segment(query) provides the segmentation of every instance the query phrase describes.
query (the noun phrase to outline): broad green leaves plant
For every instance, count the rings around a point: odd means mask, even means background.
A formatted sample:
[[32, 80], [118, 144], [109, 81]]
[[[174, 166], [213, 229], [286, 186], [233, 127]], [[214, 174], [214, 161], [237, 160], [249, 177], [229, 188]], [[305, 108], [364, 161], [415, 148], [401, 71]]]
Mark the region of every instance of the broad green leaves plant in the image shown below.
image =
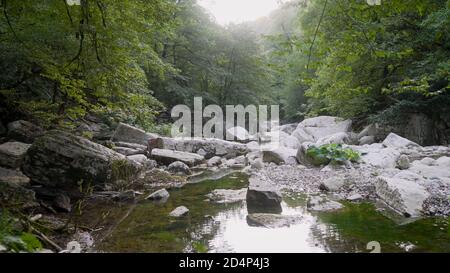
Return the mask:
[[347, 161], [356, 162], [361, 158], [359, 153], [349, 148], [344, 148], [339, 144], [329, 144], [318, 147], [314, 146], [309, 148], [306, 153], [308, 160], [313, 164], [317, 166], [326, 165], [330, 163], [335, 164], [343, 164]]

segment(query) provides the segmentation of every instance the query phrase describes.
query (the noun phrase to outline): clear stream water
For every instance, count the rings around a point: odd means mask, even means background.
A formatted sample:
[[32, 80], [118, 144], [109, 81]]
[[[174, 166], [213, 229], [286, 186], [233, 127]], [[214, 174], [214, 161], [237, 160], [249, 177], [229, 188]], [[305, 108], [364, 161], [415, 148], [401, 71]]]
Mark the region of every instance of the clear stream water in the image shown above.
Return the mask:
[[[216, 189], [241, 189], [246, 187], [248, 183], [247, 176], [241, 173], [234, 173], [218, 180], [208, 180], [171, 191], [169, 200], [163, 204], [145, 202], [134, 205], [125, 205], [108, 212], [109, 216], [120, 215], [120, 220], [97, 247], [97, 251], [116, 252], [219, 252], [268, 252], [272, 253], [285, 252], [371, 252], [366, 248], [369, 242], [376, 241], [380, 243], [382, 252], [450, 252], [450, 234], [448, 218], [428, 218], [401, 225], [377, 211], [374, 205], [367, 203], [355, 204], [345, 203], [345, 208], [339, 211], [328, 213], [309, 213], [306, 208], [306, 197], [300, 194], [286, 193], [284, 197], [282, 215], [303, 215], [303, 221], [290, 227], [272, 229], [248, 226], [246, 218], [247, 212], [245, 201], [233, 204], [216, 204], [207, 201], [205, 195]], [[177, 219], [170, 218], [168, 214], [177, 206], [186, 206], [191, 210], [188, 217]]]

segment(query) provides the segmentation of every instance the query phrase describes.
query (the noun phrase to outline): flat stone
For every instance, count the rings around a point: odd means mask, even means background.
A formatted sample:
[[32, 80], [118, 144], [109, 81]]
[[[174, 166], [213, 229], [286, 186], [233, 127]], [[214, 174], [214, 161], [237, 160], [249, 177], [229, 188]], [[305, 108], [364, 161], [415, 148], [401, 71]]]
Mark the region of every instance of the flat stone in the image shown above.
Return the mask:
[[420, 145], [400, 136], [396, 135], [398, 134], [390, 133], [383, 142], [383, 145], [390, 148], [403, 148], [420, 147]]
[[417, 217], [421, 215], [423, 210], [423, 205], [425, 201], [429, 196], [429, 194], [424, 187], [418, 184], [417, 182], [403, 179], [383, 177], [379, 176], [376, 185], [376, 191], [377, 195], [391, 207], [395, 211], [407, 217]]
[[114, 150], [116, 152], [126, 156], [129, 156], [143, 154], [141, 155], [145, 154], [145, 151], [130, 148], [122, 147], [113, 147], [112, 150]]
[[170, 164], [177, 161], [180, 161], [184, 163], [190, 167], [200, 164], [204, 161], [204, 157], [197, 154], [185, 152], [176, 151], [163, 149], [153, 149], [151, 153], [151, 157], [155, 159], [158, 162], [164, 164]]
[[234, 190], [218, 189], [216, 190], [215, 190], [206, 196], [212, 201], [212, 202], [225, 204], [234, 203], [240, 202], [246, 200], [247, 190], [247, 189]]

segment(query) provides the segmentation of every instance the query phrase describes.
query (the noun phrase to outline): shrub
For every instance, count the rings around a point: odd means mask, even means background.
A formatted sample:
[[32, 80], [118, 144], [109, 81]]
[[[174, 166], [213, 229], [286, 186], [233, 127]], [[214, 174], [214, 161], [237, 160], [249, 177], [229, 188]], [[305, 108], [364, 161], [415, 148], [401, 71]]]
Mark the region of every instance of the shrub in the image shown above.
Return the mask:
[[358, 161], [360, 157], [359, 153], [349, 148], [344, 148], [339, 144], [329, 144], [318, 147], [312, 146], [307, 150], [306, 155], [309, 161], [314, 165], [318, 166], [322, 165], [326, 165], [330, 163], [335, 164], [342, 164], [348, 161], [354, 162]]

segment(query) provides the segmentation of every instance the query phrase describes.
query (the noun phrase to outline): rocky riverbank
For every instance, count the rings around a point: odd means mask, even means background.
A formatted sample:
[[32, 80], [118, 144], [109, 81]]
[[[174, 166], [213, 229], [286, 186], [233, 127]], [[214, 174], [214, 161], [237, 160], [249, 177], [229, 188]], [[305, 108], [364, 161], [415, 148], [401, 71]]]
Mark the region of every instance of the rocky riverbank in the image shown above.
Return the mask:
[[[284, 125], [270, 124], [271, 131], [265, 135], [251, 136], [242, 128], [230, 130], [240, 142], [233, 142], [214, 139], [177, 139], [159, 136], [125, 124], [110, 128], [103, 124], [89, 124], [74, 133], [54, 130], [46, 131], [27, 121], [15, 121], [3, 127], [0, 148], [0, 198], [3, 211], [16, 212], [14, 219], [22, 228], [35, 234], [43, 241], [46, 248], [55, 251], [89, 251], [95, 240], [88, 235], [94, 230], [89, 224], [73, 221], [82, 218], [78, 216], [93, 208], [98, 201], [107, 204], [146, 202], [165, 202], [170, 196], [170, 189], [182, 187], [190, 182], [199, 181], [204, 173], [220, 174], [230, 169], [242, 170], [250, 175], [250, 186], [248, 190], [212, 192], [210, 198], [219, 203], [247, 199], [247, 205], [257, 216], [263, 214], [266, 219], [269, 214], [280, 213], [281, 191], [302, 193], [309, 196], [308, 206], [312, 211], [341, 209], [341, 201], [356, 202], [366, 201], [381, 202], [401, 217], [450, 216], [450, 148], [445, 146], [424, 147], [392, 133], [380, 138], [379, 128], [373, 124], [358, 133], [352, 131], [352, 121], [331, 117], [317, 117], [295, 124]], [[352, 161], [339, 158], [339, 162], [319, 164], [308, 155], [309, 148], [337, 144], [358, 154], [358, 159]], [[166, 217], [182, 217], [189, 213], [189, 203], [176, 209]], [[92, 139], [84, 138], [87, 129]], [[278, 141], [273, 141], [273, 136], [279, 136]]]

